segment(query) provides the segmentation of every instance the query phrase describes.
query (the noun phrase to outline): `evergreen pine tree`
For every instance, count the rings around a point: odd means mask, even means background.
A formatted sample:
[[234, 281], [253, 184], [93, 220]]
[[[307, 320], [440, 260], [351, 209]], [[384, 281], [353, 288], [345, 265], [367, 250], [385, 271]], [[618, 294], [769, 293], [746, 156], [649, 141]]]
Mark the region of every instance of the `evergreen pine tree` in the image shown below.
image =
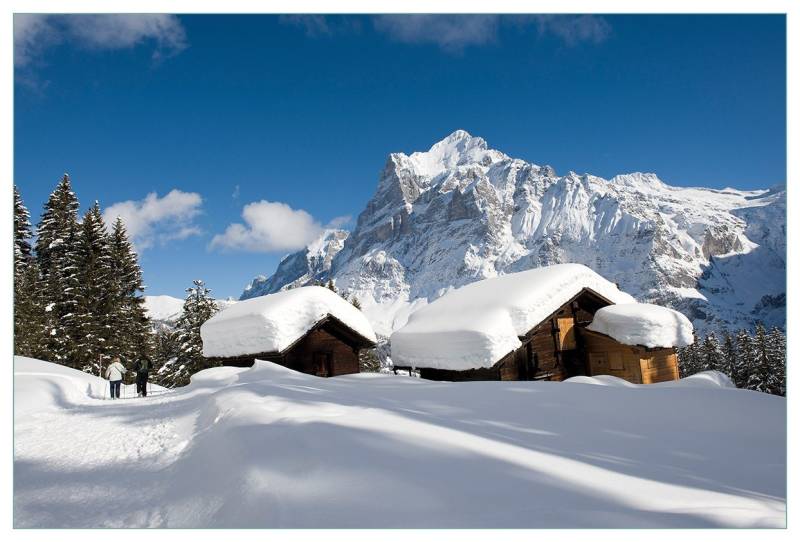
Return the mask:
[[84, 215], [77, 251], [79, 286], [75, 314], [78, 327], [74, 343], [74, 352], [72, 356], [75, 367], [94, 374], [99, 374], [101, 366], [109, 357], [112, 338], [119, 336], [123, 331], [117, 328], [113, 316], [117, 294], [117, 286], [114, 280], [108, 236], [98, 201]]
[[18, 275], [23, 274], [32, 257], [32, 250], [30, 242], [32, 235], [32, 227], [30, 221], [30, 213], [24, 204], [16, 185], [14, 185], [14, 268], [15, 280]]
[[753, 348], [752, 369], [749, 376], [748, 389], [765, 392], [769, 393], [774, 384], [774, 378], [772, 374], [772, 366], [769, 354], [769, 350], [766, 330], [760, 322], [757, 324], [755, 334], [753, 340]]
[[48, 359], [49, 355], [46, 331], [47, 315], [44, 310], [46, 303], [36, 260], [32, 259], [21, 274], [15, 278], [14, 287], [14, 354], [41, 359]]
[[734, 382], [737, 387], [745, 389], [749, 387], [750, 381], [754, 368], [754, 361], [755, 355], [753, 339], [747, 331], [743, 329], [737, 333], [736, 340], [737, 358], [735, 371], [736, 379]]
[[207, 288], [202, 280], [193, 280], [194, 286], [187, 289], [187, 295], [183, 307], [183, 312], [177, 323], [176, 329], [179, 348], [176, 362], [177, 366], [172, 379], [172, 386], [182, 386], [188, 384], [191, 375], [210, 366], [202, 353], [202, 340], [200, 334], [200, 326], [218, 311], [216, 303], [210, 296], [211, 291]]
[[380, 372], [381, 368], [381, 362], [374, 348], [364, 349], [359, 351], [359, 366], [360, 372]]
[[724, 369], [724, 365], [722, 361], [722, 352], [721, 347], [715, 333], [713, 331], [707, 334], [701, 345], [700, 352], [700, 362], [701, 370], [704, 371], [710, 370], [719, 371]]
[[69, 359], [75, 350], [74, 342], [77, 332], [76, 314], [78, 290], [78, 275], [77, 248], [79, 237], [77, 214], [79, 203], [72, 189], [69, 176], [65, 174], [46, 202], [37, 231], [36, 254], [39, 269], [44, 305], [45, 359], [76, 367]]
[[151, 325], [144, 306], [144, 298], [140, 295], [145, 289], [141, 270], [136, 253], [129, 239], [122, 219], [118, 217], [114, 222], [109, 239], [109, 246], [115, 297], [113, 302], [112, 315], [116, 331], [110, 345], [110, 355], [115, 355], [124, 360], [131, 360], [143, 358], [152, 359], [152, 348]]
[[693, 331], [693, 342], [689, 345], [678, 350], [678, 366], [680, 378], [684, 378], [695, 374], [701, 370], [699, 349], [700, 341], [696, 331]]
[[335, 293], [338, 293], [338, 291], [335, 286], [332, 279], [329, 279], [326, 285], [324, 286]]
[[45, 325], [44, 301], [38, 265], [32, 254], [30, 240], [32, 236], [30, 215], [24, 204], [16, 186], [14, 186], [14, 354], [32, 357], [45, 357], [47, 353], [45, 349]]
[[771, 378], [768, 392], [777, 395], [785, 396], [786, 392], [785, 373], [786, 351], [786, 336], [779, 328], [775, 327], [769, 332], [767, 339], [767, 344]]
[[350, 302], [354, 307], [360, 310], [362, 309], [361, 303], [360, 302], [355, 295], [351, 297]]
[[174, 376], [174, 371], [177, 367], [176, 362], [180, 348], [177, 331], [166, 325], [161, 325], [152, 333], [152, 350], [153, 370], [151, 374], [151, 379], [154, 383], [168, 387], [173, 387], [175, 379]]
[[721, 346], [722, 360], [723, 366], [720, 370], [729, 376], [732, 382], [738, 387], [739, 383], [738, 368], [737, 363], [738, 353], [735, 340], [731, 333], [726, 329], [723, 333], [723, 341]]

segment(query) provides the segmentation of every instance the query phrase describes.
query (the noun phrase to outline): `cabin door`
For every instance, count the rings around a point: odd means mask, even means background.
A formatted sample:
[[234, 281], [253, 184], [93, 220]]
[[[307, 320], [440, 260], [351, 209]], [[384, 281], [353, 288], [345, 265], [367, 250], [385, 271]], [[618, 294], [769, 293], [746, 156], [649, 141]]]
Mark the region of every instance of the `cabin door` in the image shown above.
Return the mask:
[[315, 352], [313, 357], [314, 367], [314, 375], [322, 377], [327, 377], [332, 375], [332, 354], [329, 352]]

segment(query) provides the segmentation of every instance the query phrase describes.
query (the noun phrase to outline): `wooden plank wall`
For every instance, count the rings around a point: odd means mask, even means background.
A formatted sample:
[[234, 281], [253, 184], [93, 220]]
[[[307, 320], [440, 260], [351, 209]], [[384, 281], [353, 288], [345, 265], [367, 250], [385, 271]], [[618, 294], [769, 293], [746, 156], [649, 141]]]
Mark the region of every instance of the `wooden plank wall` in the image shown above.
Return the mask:
[[673, 349], [660, 349], [653, 351], [643, 352], [640, 359], [642, 379], [642, 383], [653, 383], [676, 380], [680, 378], [677, 365], [677, 356]]
[[314, 358], [316, 352], [332, 354], [331, 372], [330, 376], [359, 373], [358, 351], [344, 343], [322, 328], [310, 332], [285, 355], [285, 366], [309, 374], [317, 374]]

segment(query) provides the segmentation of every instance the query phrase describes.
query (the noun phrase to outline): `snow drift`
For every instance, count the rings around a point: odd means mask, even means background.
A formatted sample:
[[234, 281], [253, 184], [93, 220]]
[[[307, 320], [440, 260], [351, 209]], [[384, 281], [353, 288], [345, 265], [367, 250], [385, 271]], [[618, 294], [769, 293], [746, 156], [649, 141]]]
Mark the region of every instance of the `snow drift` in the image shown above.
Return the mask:
[[36, 360], [15, 357], [14, 527], [329, 527], [785, 527], [786, 480], [786, 399], [755, 392], [728, 388], [714, 378], [694, 378], [665, 385], [619, 386], [547, 382], [434, 382], [392, 375], [362, 374], [322, 379], [261, 361], [251, 368], [220, 367], [196, 374], [187, 388], [146, 399], [103, 401], [85, 394], [94, 377]]
[[207, 357], [227, 357], [268, 352], [281, 352], [300, 338], [317, 323], [328, 316], [333, 316], [373, 343], [377, 340], [369, 322], [360, 311], [331, 290], [318, 286], [307, 286], [292, 289], [235, 303], [215, 315], [201, 326], [201, 335], [203, 343], [203, 355]]
[[508, 353], [521, 346], [519, 338], [584, 289], [589, 289], [615, 303], [635, 303], [633, 298], [587, 267], [579, 264], [561, 264], [506, 275], [469, 284], [446, 294], [432, 303], [411, 314], [406, 325], [391, 335], [392, 360], [396, 366], [409, 366], [456, 370], [464, 370], [491, 366]]
[[586, 329], [607, 335], [621, 343], [634, 346], [639, 345], [653, 348], [684, 347], [693, 343], [693, 325], [683, 314], [668, 308], [650, 304], [635, 303], [631, 304], [614, 305], [601, 308], [595, 314], [592, 322]]

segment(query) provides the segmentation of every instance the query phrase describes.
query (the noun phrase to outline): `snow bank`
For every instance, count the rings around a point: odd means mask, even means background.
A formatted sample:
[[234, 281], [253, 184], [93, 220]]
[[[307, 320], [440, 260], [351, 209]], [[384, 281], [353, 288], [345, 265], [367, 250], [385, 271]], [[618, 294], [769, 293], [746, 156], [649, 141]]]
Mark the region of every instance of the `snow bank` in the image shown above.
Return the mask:
[[645, 346], [651, 348], [664, 347], [681, 347], [690, 345], [693, 341], [693, 325], [683, 314], [668, 308], [650, 304], [634, 303], [608, 306], [600, 309], [595, 313], [592, 323], [586, 329], [610, 336], [622, 344]]
[[[552, 382], [490, 382], [444, 383], [391, 375], [356, 374], [330, 380], [300, 373], [263, 361], [250, 368], [220, 367], [196, 373], [188, 387], [144, 400], [114, 401], [91, 400], [79, 393], [90, 376], [48, 363], [15, 358], [14, 481], [14, 526], [20, 528], [172, 527], [179, 528], [611, 528], [786, 527], [786, 399], [748, 390], [724, 389], [692, 377], [673, 386], [581, 385]], [[78, 383], [74, 395], [64, 397], [53, 384], [67, 377]]]
[[576, 376], [567, 379], [563, 382], [615, 387], [627, 387], [631, 388], [657, 386], [666, 387], [683, 387], [704, 388], [723, 389], [727, 388], [737, 389], [728, 376], [718, 371], [705, 371], [677, 380], [663, 382], [652, 384], [636, 384], [612, 375], [582, 376]]
[[[57, 364], [27, 357], [14, 356], [14, 378], [16, 395], [14, 401], [15, 413], [54, 408], [63, 408], [67, 405], [84, 403], [109, 397], [109, 382], [103, 378]], [[120, 397], [136, 397], [136, 384], [123, 384]], [[149, 391], [159, 393], [167, 393], [167, 389], [155, 384], [149, 384]]]
[[203, 355], [207, 357], [228, 357], [268, 352], [280, 352], [300, 338], [319, 321], [330, 315], [336, 318], [368, 340], [376, 342], [376, 337], [369, 322], [362, 312], [330, 290], [319, 286], [307, 286], [249, 299], [229, 306], [211, 318], [200, 327], [203, 344]]
[[728, 376], [721, 372], [720, 371], [705, 371], [674, 381], [661, 382], [652, 385], [664, 387], [686, 387], [709, 388], [718, 388], [737, 389], [735, 385]]
[[579, 264], [560, 264], [501, 276], [473, 283], [452, 291], [412, 314], [406, 326], [391, 334], [392, 359], [395, 365], [458, 370], [464, 370], [491, 366], [504, 356], [521, 345], [518, 337], [526, 333], [586, 287], [614, 303], [635, 303], [633, 298], [587, 267]]

